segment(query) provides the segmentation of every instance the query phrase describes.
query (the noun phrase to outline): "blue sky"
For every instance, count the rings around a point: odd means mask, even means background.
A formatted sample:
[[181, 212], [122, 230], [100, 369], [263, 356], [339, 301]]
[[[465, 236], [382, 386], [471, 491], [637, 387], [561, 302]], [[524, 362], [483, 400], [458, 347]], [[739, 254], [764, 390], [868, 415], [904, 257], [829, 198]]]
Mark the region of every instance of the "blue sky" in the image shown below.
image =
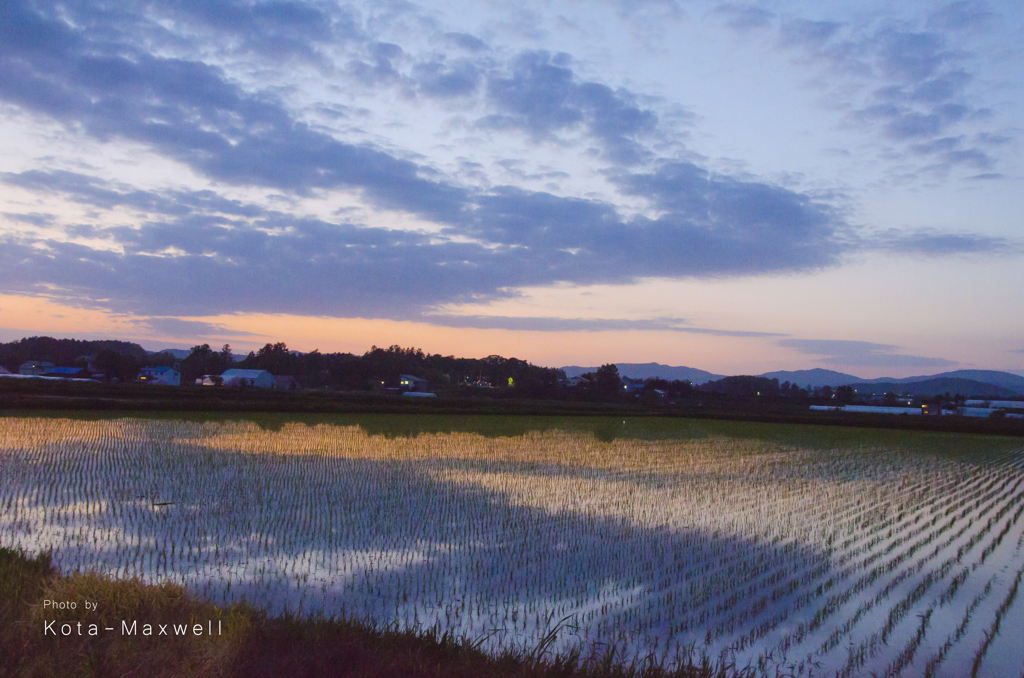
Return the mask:
[[1024, 9], [1015, 2], [900, 3], [535, 2], [77, 2], [8, 0], [0, 15], [0, 340], [31, 334], [133, 338], [152, 348], [230, 341], [239, 350], [280, 339], [301, 350], [362, 350], [393, 343], [470, 357], [498, 353], [549, 365], [656, 361], [734, 373], [821, 366], [871, 376], [916, 374], [962, 368], [1022, 369], [1024, 263], [1022, 159]]

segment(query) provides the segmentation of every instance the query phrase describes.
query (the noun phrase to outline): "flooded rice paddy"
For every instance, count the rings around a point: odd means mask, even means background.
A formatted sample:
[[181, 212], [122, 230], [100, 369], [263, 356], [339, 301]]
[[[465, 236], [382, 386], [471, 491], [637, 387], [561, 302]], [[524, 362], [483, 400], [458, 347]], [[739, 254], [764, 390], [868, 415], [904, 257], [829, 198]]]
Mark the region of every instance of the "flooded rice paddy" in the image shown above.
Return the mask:
[[93, 569], [116, 576], [179, 582], [216, 603], [242, 600], [270, 610], [344, 615], [402, 627], [436, 627], [482, 641], [485, 648], [529, 647], [557, 628], [556, 650], [581, 645], [585, 654], [615, 646], [626, 656], [652, 656], [669, 664], [691, 650], [764, 670], [802, 675], [1021, 676], [1024, 672], [1024, 596], [1016, 596], [1024, 569], [1024, 453], [1019, 439], [677, 420], [324, 417], [199, 420], [147, 418], [88, 419], [8, 416], [0, 419], [0, 545], [51, 551], [63, 572]]

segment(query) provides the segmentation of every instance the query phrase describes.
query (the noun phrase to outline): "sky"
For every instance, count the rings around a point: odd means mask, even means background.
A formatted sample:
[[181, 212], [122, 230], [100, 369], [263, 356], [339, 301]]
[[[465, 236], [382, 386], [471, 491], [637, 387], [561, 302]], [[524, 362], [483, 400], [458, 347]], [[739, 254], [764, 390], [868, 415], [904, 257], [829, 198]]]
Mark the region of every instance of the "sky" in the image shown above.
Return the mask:
[[375, 2], [211, 0], [99, 1], [4, 0], [0, 13], [0, 342], [36, 335], [135, 340], [150, 349], [230, 343], [237, 353], [282, 340], [292, 349], [355, 352], [396, 344], [464, 358], [496, 354], [550, 366], [656, 361], [734, 375], [822, 367], [873, 379], [972, 369], [1024, 371], [1024, 6], [1017, 1], [724, 3], [687, 0]]

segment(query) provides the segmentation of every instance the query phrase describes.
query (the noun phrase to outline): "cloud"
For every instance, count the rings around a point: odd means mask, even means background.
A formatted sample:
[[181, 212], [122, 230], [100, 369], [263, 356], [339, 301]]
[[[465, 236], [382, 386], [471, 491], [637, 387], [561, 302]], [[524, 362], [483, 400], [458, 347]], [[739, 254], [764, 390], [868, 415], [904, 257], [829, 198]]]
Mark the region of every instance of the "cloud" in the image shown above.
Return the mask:
[[[139, 33], [154, 44], [169, 43], [178, 45], [191, 39], [197, 43], [218, 36], [218, 49], [240, 56], [278, 61], [285, 60], [303, 60], [325, 67], [327, 61], [320, 52], [321, 47], [360, 38], [359, 19], [351, 7], [283, 0], [253, 3], [242, 0], [220, 0], [214, 3], [203, 0], [176, 0], [172, 2], [145, 2], [128, 5], [111, 5], [118, 9], [102, 8], [90, 3], [74, 3], [62, 6], [62, 11], [75, 25], [85, 27], [92, 33], [122, 40], [141, 37], [127, 32]], [[172, 39], [164, 25], [172, 24], [188, 26], [188, 30], [175, 33]], [[146, 18], [155, 15], [164, 21], [163, 26]]]
[[713, 13], [723, 17], [729, 27], [737, 31], [745, 32], [770, 26], [775, 15], [765, 9], [752, 5], [745, 5], [730, 3], [724, 3], [714, 8]]
[[20, 173], [0, 173], [0, 182], [48, 194], [59, 194], [77, 203], [108, 209], [120, 206], [147, 213], [184, 216], [197, 211], [222, 213], [235, 216], [254, 217], [264, 213], [264, 209], [255, 205], [225, 198], [211, 190], [190, 191], [169, 189], [160, 191], [143, 191], [121, 184], [112, 184], [96, 177], [60, 170], [49, 171], [31, 170]]
[[[467, 294], [481, 288], [496, 294], [494, 287], [474, 282], [471, 257], [485, 258], [483, 248], [469, 246], [429, 247], [417, 248], [413, 236], [338, 228], [328, 229], [299, 225], [294, 232], [275, 236], [252, 228], [231, 228], [196, 219], [172, 224], [158, 224], [115, 232], [124, 247], [124, 253], [58, 241], [19, 241], [6, 238], [0, 250], [0, 288], [12, 294], [47, 294], [72, 305], [107, 309], [139, 315], [200, 316], [234, 312], [261, 312], [342, 317], [379, 317], [400, 318], [424, 306], [451, 300], [465, 300]], [[381, 248], [365, 242], [375, 235], [387, 242]]]
[[368, 53], [366, 57], [370, 61], [352, 60], [347, 65], [347, 72], [368, 87], [377, 87], [383, 85], [390, 85], [401, 81], [402, 77], [395, 67], [393, 62], [401, 58], [404, 54], [403, 50], [397, 44], [378, 42], [368, 45]]
[[946, 40], [939, 33], [923, 31], [910, 31], [887, 27], [880, 30], [871, 38], [875, 58], [881, 75], [896, 81], [908, 83], [919, 83], [936, 75], [940, 68], [954, 58], [954, 53], [947, 48]]
[[844, 224], [828, 206], [793, 191], [764, 183], [740, 181], [726, 176], [716, 176], [690, 163], [665, 163], [652, 173], [617, 176], [614, 180], [625, 193], [645, 197], [664, 213], [657, 220], [635, 220], [661, 236], [661, 253], [652, 260], [688, 261], [690, 266], [707, 274], [714, 270], [754, 273], [785, 269], [804, 270], [836, 264], [841, 256], [852, 249]]
[[[758, 254], [768, 243], [732, 243], [728, 236], [715, 241], [707, 232], [669, 223], [625, 224], [615, 220], [614, 211], [587, 203], [522, 192], [517, 196], [507, 196], [504, 209], [483, 201], [479, 218], [498, 243], [486, 244], [448, 240], [413, 232], [364, 227], [277, 215], [248, 221], [203, 214], [148, 221], [136, 227], [72, 227], [76, 236], [104, 239], [103, 249], [53, 240], [36, 240], [10, 235], [0, 243], [0, 289], [10, 293], [54, 295], [72, 304], [93, 306], [145, 315], [214, 315], [227, 312], [260, 312], [361, 317], [409, 318], [437, 305], [508, 297], [512, 288], [557, 282], [628, 282], [643, 277], [758, 271], [762, 264]], [[584, 218], [565, 232], [543, 230], [559, 216]], [[789, 267], [803, 262], [777, 252], [762, 265]], [[523, 221], [524, 233], [512, 219], [516, 203], [527, 213], [535, 209], [538, 219]], [[587, 216], [604, 213], [609, 223], [604, 227], [586, 221]], [[495, 225], [488, 217], [500, 215], [510, 220]]]
[[[621, 196], [565, 197], [514, 186], [467, 187], [418, 158], [413, 161], [368, 143], [351, 143], [301, 121], [276, 93], [248, 90], [215, 64], [171, 56], [182, 51], [153, 47], [174, 38], [169, 28], [159, 40], [163, 4], [142, 5], [53, 5], [12, 1], [0, 4], [0, 100], [102, 142], [128, 139], [211, 179], [211, 190], [144, 189], [75, 172], [40, 169], [0, 175], [3, 183], [96, 208], [94, 223], [62, 224], [67, 238], [103, 241], [89, 245], [12, 233], [0, 237], [0, 291], [56, 295], [68, 303], [156, 317], [192, 317], [232, 312], [283, 312], [340, 317], [419, 318], [440, 305], [507, 298], [519, 287], [556, 283], [629, 283], [640, 279], [756, 275], [837, 266], [847, 254], [871, 248], [930, 254], [1005, 251], [1009, 245], [996, 239], [926, 233], [882, 234], [873, 241], [858, 236], [828, 203], [769, 182], [714, 174], [688, 161], [658, 161], [640, 141], [663, 134], [660, 119], [631, 92], [578, 77], [571, 55], [521, 51], [503, 66], [468, 34], [447, 34], [469, 56], [417, 58], [396, 44], [372, 39], [358, 31], [355, 15], [316, 4], [307, 12], [291, 3], [179, 2], [168, 6], [172, 16], [195, 18], [198, 31], [213, 31], [242, 51], [273, 41], [288, 58], [314, 58], [288, 41], [307, 41], [310, 51], [337, 40], [351, 40], [340, 58], [369, 87], [392, 87], [437, 98], [479, 97], [492, 113], [479, 124], [524, 132], [537, 142], [565, 143], [577, 133], [596, 143], [611, 166], [605, 173]], [[790, 48], [872, 56], [894, 80], [894, 88], [878, 92], [870, 124], [892, 127], [909, 150], [934, 160], [988, 169], [974, 144], [998, 149], [998, 140], [938, 133], [978, 112], [958, 101], [971, 79], [941, 39], [880, 33], [844, 47], [840, 25], [793, 21], [782, 24]], [[296, 196], [354, 191], [368, 207], [413, 214], [429, 224], [421, 233], [290, 215], [220, 194], [222, 185], [278, 191]], [[614, 201], [622, 196], [647, 204], [646, 216], [626, 216]], [[678, 327], [675, 331], [718, 331]]]
[[498, 329], [521, 331], [560, 332], [648, 331], [666, 331], [736, 337], [754, 337], [783, 336], [778, 334], [761, 332], [689, 327], [684, 320], [675, 318], [635, 319], [527, 317], [425, 314], [418, 320], [434, 325], [459, 328]]
[[[881, 152], [887, 157], [920, 162], [929, 173], [944, 173], [956, 168], [987, 169], [995, 163], [989, 152], [979, 147], [991, 133], [981, 130], [972, 141], [955, 131], [974, 127], [988, 117], [987, 109], [979, 108], [971, 91], [975, 78], [971, 68], [973, 55], [957, 46], [956, 31], [968, 26], [971, 12], [987, 12], [981, 3], [951, 3], [931, 16], [922, 26], [909, 23], [848, 23], [813, 21], [800, 18], [787, 19], [779, 27], [777, 44], [780, 49], [800, 56], [798, 61], [812, 68], [824, 68], [830, 82], [828, 99], [832, 108], [838, 103], [847, 110], [847, 119], [864, 130], [877, 133]], [[954, 140], [954, 148], [939, 142]]]
[[784, 47], [799, 47], [820, 52], [826, 44], [842, 27], [841, 23], [828, 21], [816, 21], [800, 18], [795, 18], [785, 22], [780, 26], [779, 35], [780, 45]]
[[653, 112], [639, 107], [630, 93], [624, 90], [615, 91], [603, 84], [578, 80], [573, 72], [570, 55], [541, 52], [524, 52], [512, 62], [510, 74], [491, 74], [487, 79], [487, 101], [499, 112], [481, 119], [479, 125], [494, 129], [516, 128], [526, 131], [537, 141], [547, 140], [562, 132], [582, 127], [603, 144], [606, 156], [616, 164], [635, 165], [650, 154], [636, 140], [637, 136], [653, 132], [658, 124], [657, 116]]
[[968, 233], [946, 233], [931, 229], [922, 229], [907, 231], [890, 229], [866, 239], [865, 246], [870, 249], [877, 249], [905, 255], [921, 255], [931, 257], [942, 257], [961, 254], [1014, 255], [1024, 253], [1024, 245], [1006, 238]]
[[644, 174], [621, 174], [615, 178], [624, 192], [648, 199], [661, 217], [624, 219], [611, 203], [502, 186], [483, 192], [464, 192], [464, 202], [440, 233], [423, 233], [301, 218], [222, 198], [212, 191], [144, 191], [77, 173], [37, 171], [0, 175], [0, 180], [48, 195], [55, 193], [104, 209], [128, 206], [140, 213], [137, 222], [119, 226], [75, 224], [65, 226], [68, 237], [103, 241], [94, 246], [8, 235], [0, 248], [0, 289], [13, 293], [56, 293], [69, 303], [90, 304], [145, 315], [212, 315], [228, 312], [296, 312], [339, 317], [410, 317], [438, 305], [509, 297], [514, 288], [565, 281], [578, 284], [631, 282], [643, 278], [758, 274], [774, 271], [806, 270], [835, 264], [852, 246], [843, 234], [845, 227], [827, 207], [786, 189], [711, 175], [693, 165], [671, 163]]
[[821, 363], [839, 366], [881, 367], [897, 368], [906, 367], [953, 367], [960, 363], [940, 358], [915, 356], [896, 353], [897, 346], [863, 341], [788, 339], [778, 340], [779, 345], [809, 355], [822, 356]]
[[487, 45], [480, 39], [470, 34], [455, 32], [449, 32], [444, 34], [444, 39], [448, 45], [470, 52], [482, 52], [488, 49]]
[[204, 338], [215, 337], [219, 338], [224, 337], [261, 337], [265, 335], [227, 328], [219, 324], [200, 321], [187, 320], [171, 317], [151, 317], [136, 321], [135, 323], [149, 329], [149, 333], [174, 337]]
[[[344, 143], [293, 119], [278, 99], [264, 94], [250, 94], [228, 79], [218, 68], [199, 62], [153, 56], [123, 44], [113, 48], [91, 40], [91, 35], [14, 3], [4, 3], [0, 41], [0, 99], [75, 127], [102, 141], [117, 137], [143, 143], [211, 178], [231, 184], [270, 187], [301, 194], [317, 188], [350, 188], [359, 190], [374, 204], [443, 220], [453, 219], [466, 200], [462, 188], [422, 178], [431, 171], [369, 146]], [[379, 42], [373, 48], [383, 61], [394, 51]]]
[[[611, 203], [559, 196], [505, 186], [483, 193], [463, 192], [465, 203], [457, 208], [444, 233], [450, 237], [470, 236], [486, 244], [529, 249], [486, 251], [479, 245], [462, 245], [474, 249], [473, 261], [493, 260], [509, 267], [489, 275], [464, 271], [470, 280], [454, 286], [455, 293], [494, 295], [499, 287], [564, 280], [575, 282], [628, 281], [641, 277], [764, 273], [776, 270], [801, 270], [835, 264], [850, 247], [838, 233], [842, 226], [828, 208], [797, 193], [764, 184], [715, 177], [693, 165], [673, 163], [646, 174], [622, 174], [615, 179], [627, 194], [647, 196], [664, 214], [658, 219], [624, 220]], [[237, 256], [236, 247], [267, 237], [261, 231], [291, 227], [293, 219], [243, 202], [224, 199], [211, 191], [142, 191], [75, 173], [34, 171], [0, 175], [0, 180], [44, 193], [58, 192], [73, 200], [108, 209], [119, 206], [178, 219], [148, 221], [142, 228], [100, 229], [78, 224], [70, 236], [115, 239], [129, 254], [145, 252], [151, 255], [171, 248], [200, 256]], [[346, 238], [378, 237], [377, 247], [394, 246], [395, 232], [342, 225], [320, 226], [327, 244], [342, 231]], [[444, 242], [432, 247], [420, 242], [419, 248], [448, 266]], [[280, 244], [310, 241], [295, 234], [271, 241]], [[373, 280], [387, 275], [366, 270]], [[201, 243], [206, 249], [193, 251]]]
[[981, 0], [962, 0], [944, 5], [930, 14], [926, 22], [929, 28], [953, 31], [975, 30], [986, 27], [993, 18], [993, 14], [988, 7], [988, 3]]
[[430, 324], [446, 327], [488, 329], [499, 329], [519, 331], [561, 332], [641, 331], [648, 330], [662, 331], [677, 329], [677, 321], [670, 319], [636, 320], [622, 319], [594, 319], [539, 317], [526, 317], [425, 314], [421, 320]]
[[51, 214], [39, 213], [12, 213], [6, 212], [1, 215], [9, 220], [28, 224], [40, 227], [51, 225], [55, 222], [55, 216]]
[[451, 61], [435, 61], [418, 64], [413, 67], [412, 78], [416, 82], [419, 91], [431, 97], [447, 98], [468, 96], [476, 93], [482, 78], [482, 72], [473, 61], [466, 59], [458, 59]]

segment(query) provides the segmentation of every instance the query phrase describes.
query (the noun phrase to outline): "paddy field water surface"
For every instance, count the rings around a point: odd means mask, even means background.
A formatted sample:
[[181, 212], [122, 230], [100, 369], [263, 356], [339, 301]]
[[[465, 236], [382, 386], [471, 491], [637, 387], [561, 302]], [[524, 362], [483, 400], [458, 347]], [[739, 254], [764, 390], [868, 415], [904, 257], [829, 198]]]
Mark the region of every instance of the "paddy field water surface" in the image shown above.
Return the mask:
[[667, 419], [463, 417], [289, 417], [270, 415], [230, 418], [7, 416], [0, 418], [0, 545], [51, 552], [64, 572], [93, 569], [116, 576], [178, 582], [218, 603], [242, 599], [269, 610], [344, 615], [404, 627], [435, 627], [482, 640], [484, 647], [532, 646], [557, 627], [555, 650], [581, 644], [585, 652], [615, 646], [628, 657], [653, 655], [667, 662], [691, 649], [747, 665], [801, 675], [1014, 676], [1024, 675], [1024, 647], [1014, 630], [1024, 628], [1024, 596], [1016, 596], [1024, 567], [1024, 453], [1019, 438]]

